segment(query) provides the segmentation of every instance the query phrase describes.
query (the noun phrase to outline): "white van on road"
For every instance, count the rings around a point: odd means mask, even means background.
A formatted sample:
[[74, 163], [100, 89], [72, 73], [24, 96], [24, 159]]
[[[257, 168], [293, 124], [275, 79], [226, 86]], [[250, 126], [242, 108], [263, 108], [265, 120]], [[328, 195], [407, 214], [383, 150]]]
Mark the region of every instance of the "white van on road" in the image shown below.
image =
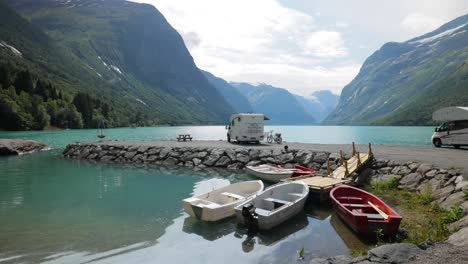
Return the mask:
[[438, 121], [446, 121], [436, 128], [432, 138], [432, 142], [435, 147], [440, 147], [443, 145], [452, 145], [456, 148], [459, 148], [461, 146], [468, 146], [468, 107], [448, 107], [437, 110], [433, 114], [433, 120]]
[[253, 142], [258, 143], [264, 139], [264, 121], [269, 120], [265, 115], [261, 114], [247, 114], [241, 113], [231, 115], [229, 124], [227, 127], [227, 139], [229, 143], [233, 140], [240, 142]]

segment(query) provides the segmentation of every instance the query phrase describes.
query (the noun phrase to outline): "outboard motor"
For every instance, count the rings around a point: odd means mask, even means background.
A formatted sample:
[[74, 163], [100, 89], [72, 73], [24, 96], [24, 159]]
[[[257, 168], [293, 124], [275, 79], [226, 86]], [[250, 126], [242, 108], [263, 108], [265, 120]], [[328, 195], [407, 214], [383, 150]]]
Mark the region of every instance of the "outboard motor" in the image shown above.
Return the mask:
[[245, 224], [249, 229], [254, 228], [256, 229], [258, 227], [257, 222], [257, 216], [255, 213], [255, 208], [253, 204], [249, 203], [242, 207], [242, 215], [244, 218], [244, 222]]

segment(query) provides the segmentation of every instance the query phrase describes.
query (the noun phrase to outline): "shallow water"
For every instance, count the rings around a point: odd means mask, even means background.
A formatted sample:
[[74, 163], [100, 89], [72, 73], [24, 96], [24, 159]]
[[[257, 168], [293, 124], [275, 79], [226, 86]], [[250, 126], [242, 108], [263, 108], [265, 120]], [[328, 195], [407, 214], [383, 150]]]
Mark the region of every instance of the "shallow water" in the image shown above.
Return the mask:
[[[0, 132], [0, 137], [15, 138], [26, 138], [41, 141], [53, 147], [51, 151], [16, 157], [0, 157], [0, 263], [36, 262], [53, 263], [81, 263], [90, 261], [100, 263], [215, 263], [247, 263], [296, 262], [298, 250], [304, 246], [306, 259], [345, 254], [366, 246], [327, 208], [308, 207], [303, 213], [273, 231], [250, 235], [232, 219], [213, 224], [202, 223], [190, 217], [182, 211], [181, 200], [192, 195], [202, 193], [230, 183], [253, 179], [248, 175], [225, 170], [211, 170], [197, 171], [185, 169], [171, 169], [159, 167], [139, 167], [116, 164], [103, 164], [86, 161], [63, 159], [60, 154], [66, 143], [78, 141], [95, 141], [97, 130], [67, 130], [39, 132]], [[405, 144], [426, 145], [426, 136], [431, 134], [431, 128], [379, 128], [377, 133], [369, 127], [364, 135], [356, 131], [366, 131], [363, 127], [356, 128], [320, 127], [273, 127], [283, 132], [286, 140], [319, 143], [347, 143], [352, 140], [358, 143]], [[169, 127], [165, 128], [109, 129], [105, 131], [109, 139], [128, 140], [150, 140], [174, 138], [176, 134], [189, 132], [197, 139], [221, 139], [225, 132], [223, 127]], [[377, 142], [373, 138], [381, 138]]]

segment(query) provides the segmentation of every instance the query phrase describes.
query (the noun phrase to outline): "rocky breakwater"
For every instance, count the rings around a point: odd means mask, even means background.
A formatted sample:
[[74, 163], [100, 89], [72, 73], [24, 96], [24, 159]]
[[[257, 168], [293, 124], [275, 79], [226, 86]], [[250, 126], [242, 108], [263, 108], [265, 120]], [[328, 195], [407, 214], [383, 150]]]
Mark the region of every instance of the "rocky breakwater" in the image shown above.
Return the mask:
[[0, 139], [0, 156], [5, 155], [19, 155], [26, 154], [48, 149], [47, 145], [34, 141], [30, 140], [12, 139]]
[[312, 168], [322, 173], [326, 173], [326, 161], [330, 158], [332, 169], [337, 167], [339, 155], [326, 152], [319, 152], [310, 150], [298, 149], [282, 149], [265, 146], [258, 147], [254, 146], [250, 147], [235, 146], [229, 147], [211, 146], [213, 147], [203, 146], [178, 146], [176, 142], [173, 144], [177, 146], [168, 146], [167, 142], [160, 143], [154, 142], [143, 144], [137, 144], [113, 142], [104, 142], [100, 143], [79, 143], [69, 144], [62, 153], [66, 157], [102, 161], [110, 161], [122, 163], [152, 164], [157, 165], [195, 167], [201, 168], [212, 167], [217, 167], [231, 169], [242, 169], [246, 166], [250, 165], [271, 164], [285, 165], [286, 164], [298, 164]]
[[445, 209], [449, 209], [454, 206], [461, 206], [464, 210], [468, 214], [468, 202], [465, 193], [468, 192], [468, 182], [465, 178], [461, 170], [457, 169], [444, 169], [435, 167], [431, 164], [414, 162], [400, 162], [385, 160], [376, 160], [372, 165], [373, 173], [372, 180], [378, 182], [386, 182], [395, 179], [398, 183], [398, 188], [412, 192], [429, 193], [433, 201]]

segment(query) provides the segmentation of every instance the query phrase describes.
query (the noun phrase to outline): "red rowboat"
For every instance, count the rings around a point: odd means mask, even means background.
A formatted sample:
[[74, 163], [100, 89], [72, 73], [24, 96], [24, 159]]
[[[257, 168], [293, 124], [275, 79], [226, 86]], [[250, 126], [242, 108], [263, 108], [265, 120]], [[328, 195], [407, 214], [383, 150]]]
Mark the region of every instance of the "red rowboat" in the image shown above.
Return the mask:
[[332, 200], [334, 209], [340, 218], [356, 232], [360, 234], [367, 235], [375, 234], [376, 230], [380, 229], [384, 235], [395, 236], [398, 230], [402, 217], [381, 200], [374, 195], [363, 190], [353, 187], [345, 185], [341, 185], [336, 187], [329, 193]]
[[287, 169], [293, 171], [293, 172], [290, 177], [296, 177], [309, 175], [314, 174], [317, 172], [313, 169], [312, 169], [298, 165], [293, 165], [293, 168], [287, 168], [284, 166], [278, 165], [279, 168]]

